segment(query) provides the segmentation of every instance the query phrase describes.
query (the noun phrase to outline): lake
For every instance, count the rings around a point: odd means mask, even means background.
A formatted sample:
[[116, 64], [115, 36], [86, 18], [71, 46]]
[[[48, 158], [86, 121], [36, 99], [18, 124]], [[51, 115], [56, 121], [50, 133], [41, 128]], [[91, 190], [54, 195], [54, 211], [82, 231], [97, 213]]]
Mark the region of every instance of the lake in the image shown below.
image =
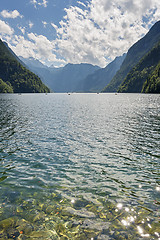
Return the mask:
[[130, 94], [56, 94], [0, 94], [0, 239], [69, 239], [73, 240], [120, 239], [160, 239], [160, 95]]

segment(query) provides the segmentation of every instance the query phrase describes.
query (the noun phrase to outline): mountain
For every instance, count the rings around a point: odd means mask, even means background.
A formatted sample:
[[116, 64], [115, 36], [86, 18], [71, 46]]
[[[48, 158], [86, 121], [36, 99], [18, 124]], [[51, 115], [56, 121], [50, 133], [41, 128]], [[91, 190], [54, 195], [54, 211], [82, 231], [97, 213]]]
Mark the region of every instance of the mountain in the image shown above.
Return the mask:
[[19, 59], [24, 63], [26, 64], [24, 65], [30, 66], [34, 68], [34, 67], [37, 68], [42, 68], [47, 69], [48, 67], [40, 62], [39, 60], [32, 58], [34, 57], [24, 58], [20, 56]]
[[100, 69], [89, 75], [80, 83], [79, 90], [80, 88], [82, 92], [100, 92], [112, 79], [116, 73], [120, 68], [121, 65], [125, 58], [126, 54], [121, 55], [123, 56], [117, 57], [110, 63], [104, 68]]
[[18, 57], [16, 57], [8, 47], [6, 44], [4, 44], [0, 39], [0, 77], [1, 81], [0, 82], [0, 86], [1, 92], [5, 92], [24, 93], [31, 93], [48, 92], [50, 91], [42, 82], [39, 77], [35, 75], [35, 74], [28, 70], [19, 62]]
[[[80, 64], [68, 64], [63, 68], [59, 71], [55, 72], [54, 75], [55, 77], [53, 82], [52, 80], [52, 88], [55, 89], [56, 92], [73, 92], [75, 91], [78, 92], [82, 90], [77, 86], [79, 86], [81, 81], [88, 75], [96, 71], [100, 67], [91, 65], [91, 64], [82, 63]], [[49, 86], [51, 86], [50, 84]]]
[[159, 69], [160, 65], [160, 40], [159, 43], [154, 46], [139, 62], [128, 74], [127, 76], [120, 86], [118, 90], [118, 92], [130, 92], [136, 93], [145, 92], [160, 93], [160, 73]]
[[13, 93], [13, 89], [11, 85], [8, 83], [9, 84], [5, 83], [1, 78], [0, 81], [0, 93]]
[[5, 42], [3, 42], [3, 43], [11, 54], [15, 57], [15, 59], [25, 67], [27, 66], [24, 64], [24, 62], [22, 62], [18, 56], [13, 52], [11, 48], [9, 48], [8, 44]]
[[160, 41], [160, 21], [158, 21], [158, 22], [154, 24], [148, 33], [141, 39], [137, 42], [129, 49], [126, 57], [120, 68], [120, 69], [116, 74], [111, 81], [103, 90], [103, 92], [113, 92], [117, 91], [119, 87], [129, 72], [140, 60], [146, 54], [152, 49], [154, 45]]
[[50, 67], [46, 66], [34, 59], [28, 59], [20, 58], [28, 67], [31, 70], [38, 75], [47, 86], [55, 92], [71, 92], [78, 91], [78, 93], [81, 89], [79, 88], [80, 84], [80, 83], [87, 75], [91, 74], [97, 70], [100, 69], [98, 66], [94, 66], [90, 64], [83, 63], [79, 64], [67, 64], [66, 66], [58, 68]]
[[54, 90], [50, 85], [50, 84], [52, 81], [54, 77], [54, 72], [61, 70], [59, 69], [61, 68], [57, 68], [49, 67], [43, 64], [38, 60], [31, 57], [29, 58], [24, 58], [20, 56], [21, 57], [19, 57], [22, 62], [26, 65], [29, 70], [33, 72], [40, 77], [44, 84], [48, 86], [53, 92]]
[[142, 91], [144, 93], [160, 93], [160, 61], [155, 68], [145, 82], [143, 86]]

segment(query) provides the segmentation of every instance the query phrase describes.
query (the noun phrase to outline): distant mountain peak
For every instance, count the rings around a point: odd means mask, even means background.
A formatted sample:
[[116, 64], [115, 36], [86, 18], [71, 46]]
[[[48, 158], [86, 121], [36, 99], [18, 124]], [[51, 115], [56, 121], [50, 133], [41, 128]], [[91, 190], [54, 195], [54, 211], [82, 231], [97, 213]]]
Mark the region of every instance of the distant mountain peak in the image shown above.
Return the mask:
[[38, 68], [40, 67], [43, 68], [49, 68], [41, 62], [39, 60], [32, 57], [26, 58], [21, 57], [23, 56], [18, 57], [20, 58], [22, 62], [23, 62], [27, 65], [31, 65]]
[[100, 69], [98, 69], [93, 73], [89, 75], [81, 82], [81, 86], [78, 86], [80, 87], [82, 92], [98, 92], [100, 91], [108, 84], [119, 69], [122, 63], [123, 62], [126, 55], [127, 54], [123, 54], [122, 56], [117, 57], [110, 63], [104, 68]]
[[80, 82], [90, 74], [101, 68], [97, 66], [93, 66], [92, 64], [85, 63], [77, 64], [69, 63], [64, 66], [59, 68], [49, 67], [44, 68], [44, 66], [36, 64], [38, 63], [34, 61], [31, 60], [33, 59], [24, 59], [26, 65], [34, 72], [40, 76], [44, 83], [48, 86], [55, 92], [65, 92], [80, 91], [77, 88]]

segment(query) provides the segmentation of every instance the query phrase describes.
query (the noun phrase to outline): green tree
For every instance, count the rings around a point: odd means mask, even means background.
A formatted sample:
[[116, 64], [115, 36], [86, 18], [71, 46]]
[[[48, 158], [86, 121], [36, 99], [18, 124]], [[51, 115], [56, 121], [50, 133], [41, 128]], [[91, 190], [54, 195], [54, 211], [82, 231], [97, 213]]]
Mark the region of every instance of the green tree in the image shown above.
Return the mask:
[[13, 93], [13, 89], [11, 85], [6, 83], [1, 79], [0, 80], [0, 93]]
[[160, 59], [160, 42], [154, 46], [139, 62], [127, 75], [126, 77], [120, 86], [118, 90], [118, 92], [134, 92], [134, 93], [138, 92], [138, 93], [142, 92], [151, 93], [160, 92], [159, 89], [160, 66], [159, 64], [160, 60]]
[[0, 39], [0, 78], [3, 79], [3, 82], [9, 82], [11, 87], [12, 87], [14, 93], [37, 93], [50, 92], [49, 88], [43, 84], [40, 78], [36, 75], [24, 67], [17, 59], [2, 41]]

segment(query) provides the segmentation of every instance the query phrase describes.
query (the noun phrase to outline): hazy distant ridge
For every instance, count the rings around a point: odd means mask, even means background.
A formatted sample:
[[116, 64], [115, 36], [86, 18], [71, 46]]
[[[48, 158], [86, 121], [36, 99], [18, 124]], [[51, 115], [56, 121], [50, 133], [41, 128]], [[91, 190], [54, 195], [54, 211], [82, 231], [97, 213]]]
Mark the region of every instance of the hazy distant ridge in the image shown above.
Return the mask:
[[67, 64], [66, 66], [58, 68], [48, 67], [44, 65], [37, 60], [33, 59], [25, 59], [21, 57], [20, 59], [27, 65], [29, 69], [33, 71], [40, 76], [44, 83], [55, 92], [68, 92], [81, 91], [80, 87], [79, 89], [80, 82], [84, 80], [88, 75], [93, 73], [97, 70], [101, 68], [100, 67], [89, 64], [84, 63], [78, 64]]
[[117, 57], [110, 63], [104, 68], [100, 69], [96, 71], [92, 74], [88, 75], [80, 84], [82, 84], [78, 87], [83, 90], [81, 91], [84, 92], [100, 92], [112, 79], [116, 73], [119, 69], [121, 65], [125, 58], [126, 54], [121, 55], [123, 56]]

